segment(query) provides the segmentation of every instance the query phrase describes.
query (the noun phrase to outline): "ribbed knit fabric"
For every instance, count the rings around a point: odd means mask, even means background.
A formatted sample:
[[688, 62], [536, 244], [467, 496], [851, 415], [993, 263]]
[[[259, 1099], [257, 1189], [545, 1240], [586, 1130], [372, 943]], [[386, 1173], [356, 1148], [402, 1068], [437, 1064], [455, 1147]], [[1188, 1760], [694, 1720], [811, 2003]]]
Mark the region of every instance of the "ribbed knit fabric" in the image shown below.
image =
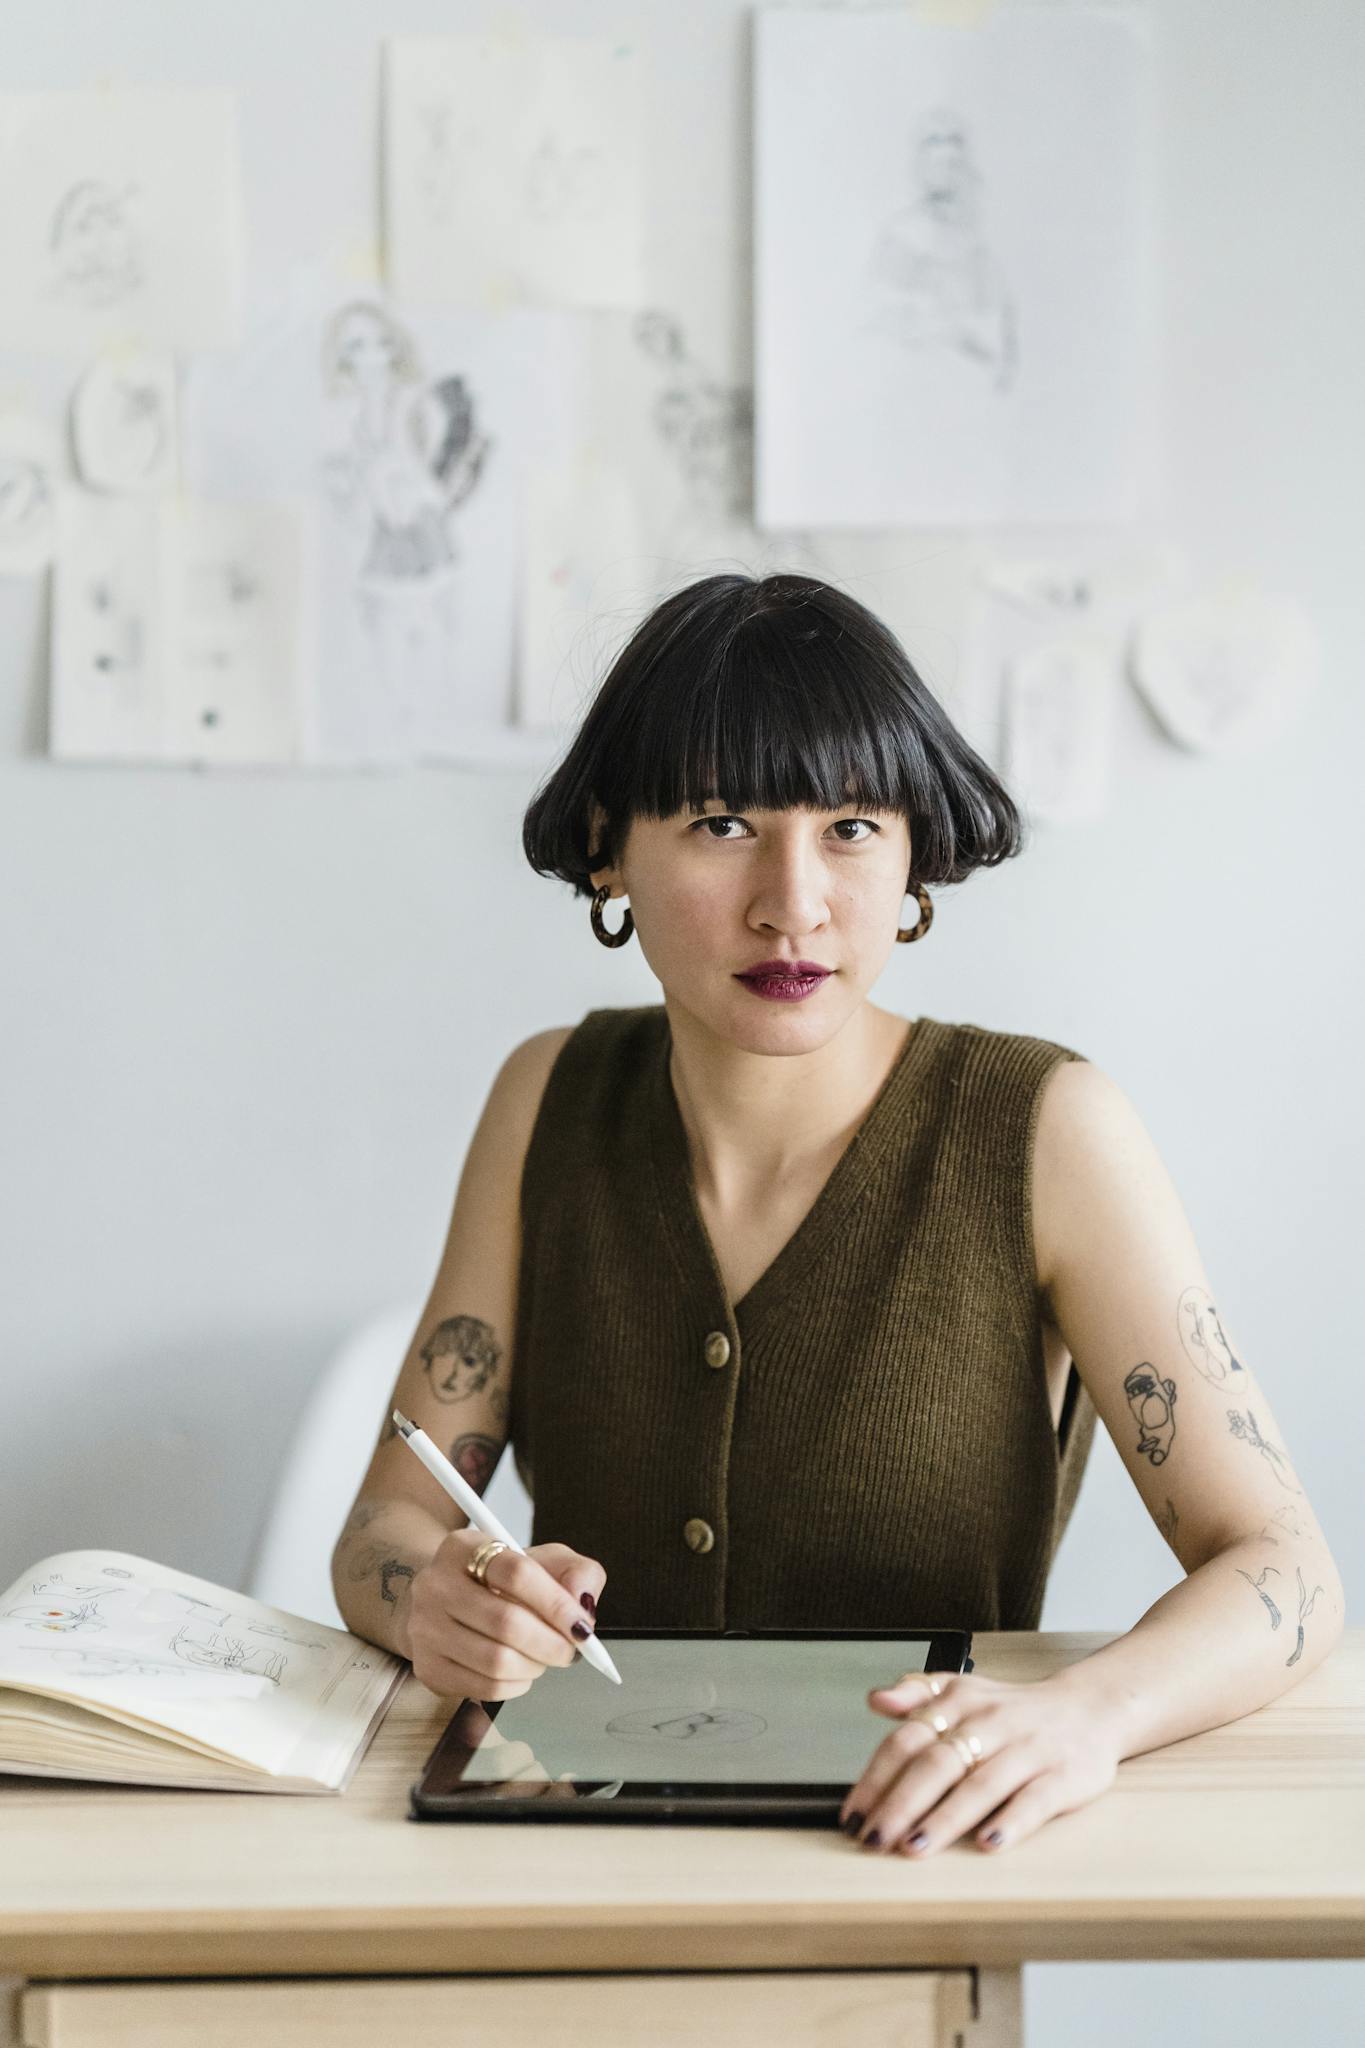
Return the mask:
[[1048, 1570], [1079, 1490], [1097, 1417], [1073, 1364], [1059, 1431], [1052, 1426], [1038, 1313], [1030, 1202], [1031, 1149], [1042, 1085], [1057, 1061], [1082, 1056], [1047, 1040], [922, 1018], [804, 1221], [742, 1301], [731, 1305], [696, 1200], [688, 1144], [669, 1073], [671, 1035], [663, 1006], [591, 1011], [558, 1053], [524, 1163], [521, 1203], [523, 1235], [509, 1420], [515, 1459], [535, 1505], [532, 1541], [562, 1540], [605, 1565], [601, 1619], [619, 1626], [1029, 1629], [1038, 1626]]

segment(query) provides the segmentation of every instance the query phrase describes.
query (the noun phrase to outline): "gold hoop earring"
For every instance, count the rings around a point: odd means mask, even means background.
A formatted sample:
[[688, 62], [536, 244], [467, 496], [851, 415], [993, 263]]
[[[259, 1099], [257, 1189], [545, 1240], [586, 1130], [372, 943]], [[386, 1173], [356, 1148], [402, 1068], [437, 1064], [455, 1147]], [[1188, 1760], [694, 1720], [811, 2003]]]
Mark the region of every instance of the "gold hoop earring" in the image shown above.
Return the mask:
[[610, 898], [610, 885], [603, 884], [594, 894], [590, 916], [593, 931], [600, 943], [613, 948], [621, 946], [628, 942], [634, 929], [633, 915], [628, 905], [625, 909], [622, 926], [614, 933], [609, 931], [602, 919], [602, 907]]
[[912, 928], [897, 928], [896, 939], [898, 943], [913, 943], [922, 938], [928, 931], [933, 919], [933, 905], [928, 891], [924, 886], [911, 883], [906, 892], [915, 894], [920, 908], [920, 917]]

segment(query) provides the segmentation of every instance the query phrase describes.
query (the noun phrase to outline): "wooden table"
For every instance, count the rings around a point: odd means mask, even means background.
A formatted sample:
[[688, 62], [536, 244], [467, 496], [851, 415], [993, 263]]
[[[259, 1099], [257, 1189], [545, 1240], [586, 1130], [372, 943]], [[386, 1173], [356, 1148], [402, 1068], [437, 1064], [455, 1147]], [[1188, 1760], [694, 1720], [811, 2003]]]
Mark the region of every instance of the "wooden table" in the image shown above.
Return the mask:
[[[335, 1799], [113, 1788], [0, 1776], [0, 1976], [8, 1980], [11, 2041], [40, 2048], [211, 2048], [242, 2043], [474, 2047], [603, 2043], [620, 2048], [703, 2042], [709, 2047], [998, 2048], [1020, 2041], [1020, 1967], [1026, 1960], [1365, 1957], [1365, 1629], [1357, 1629], [1285, 1699], [1227, 1726], [1124, 1762], [1108, 1794], [995, 1857], [958, 1845], [920, 1862], [868, 1855], [835, 1831], [420, 1825], [406, 1819], [407, 1791], [450, 1711], [409, 1679], [346, 1795]], [[980, 1633], [973, 1644], [979, 1672], [1014, 1680], [1038, 1679], [1101, 1646], [1104, 1634]]]

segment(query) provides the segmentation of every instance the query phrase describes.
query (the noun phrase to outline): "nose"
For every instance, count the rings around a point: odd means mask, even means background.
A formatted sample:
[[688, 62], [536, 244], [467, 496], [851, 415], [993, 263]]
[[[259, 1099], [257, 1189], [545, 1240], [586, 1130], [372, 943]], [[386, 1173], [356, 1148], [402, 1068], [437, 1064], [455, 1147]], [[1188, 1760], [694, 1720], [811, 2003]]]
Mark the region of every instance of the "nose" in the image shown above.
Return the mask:
[[759, 855], [750, 912], [752, 922], [792, 937], [818, 930], [828, 919], [827, 880], [822, 859], [806, 834], [795, 832], [785, 837], [775, 835]]

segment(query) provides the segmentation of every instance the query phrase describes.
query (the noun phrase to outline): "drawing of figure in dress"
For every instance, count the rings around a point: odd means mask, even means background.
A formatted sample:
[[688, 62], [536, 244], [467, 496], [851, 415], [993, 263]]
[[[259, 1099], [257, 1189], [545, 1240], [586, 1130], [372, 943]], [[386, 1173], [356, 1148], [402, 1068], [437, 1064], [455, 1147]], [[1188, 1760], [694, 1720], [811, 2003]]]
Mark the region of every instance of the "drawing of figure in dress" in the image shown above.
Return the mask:
[[993, 372], [994, 389], [1004, 392], [1013, 385], [1017, 367], [1017, 321], [1014, 303], [1000, 268], [983, 239], [979, 221], [982, 183], [963, 120], [942, 108], [921, 121], [913, 139], [912, 160], [913, 200], [893, 214], [882, 230], [871, 259], [872, 290], [879, 301], [870, 323], [873, 330], [892, 336], [908, 348], [952, 351]]
[[492, 444], [477, 428], [473, 398], [465, 378], [454, 374], [427, 380], [413, 339], [378, 303], [353, 301], [333, 317], [322, 344], [325, 391], [348, 416], [346, 444], [323, 464], [328, 493], [364, 548], [353, 573], [359, 618], [373, 647], [385, 701], [397, 735], [411, 736], [422, 704], [449, 692], [454, 682], [454, 638], [458, 622], [456, 565], [459, 558], [452, 531], [453, 515], [475, 489]]

